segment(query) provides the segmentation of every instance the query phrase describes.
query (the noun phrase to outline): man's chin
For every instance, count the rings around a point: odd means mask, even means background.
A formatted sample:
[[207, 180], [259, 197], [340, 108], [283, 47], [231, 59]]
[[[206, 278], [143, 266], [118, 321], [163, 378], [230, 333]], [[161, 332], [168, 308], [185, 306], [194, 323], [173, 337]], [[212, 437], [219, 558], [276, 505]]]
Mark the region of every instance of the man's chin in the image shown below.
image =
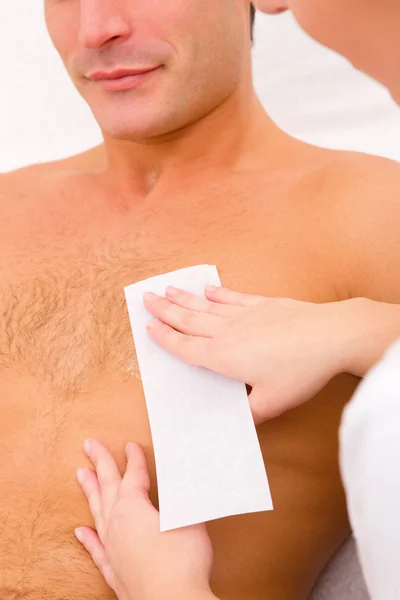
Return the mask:
[[149, 140], [163, 136], [168, 133], [168, 129], [164, 127], [158, 122], [146, 122], [144, 119], [139, 122], [116, 122], [97, 121], [104, 136], [114, 140], [135, 142], [140, 143], [144, 143]]

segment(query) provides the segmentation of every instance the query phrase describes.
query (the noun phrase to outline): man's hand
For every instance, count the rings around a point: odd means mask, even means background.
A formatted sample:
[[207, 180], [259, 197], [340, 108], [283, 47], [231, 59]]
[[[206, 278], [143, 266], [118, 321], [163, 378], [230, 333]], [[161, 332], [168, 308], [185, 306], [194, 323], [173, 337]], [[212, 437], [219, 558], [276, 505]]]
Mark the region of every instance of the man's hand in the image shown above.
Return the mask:
[[206, 286], [206, 299], [172, 288], [167, 288], [165, 299], [147, 292], [144, 296], [144, 305], [157, 319], [149, 324], [148, 331], [153, 340], [178, 357], [189, 363], [207, 368], [249, 384], [252, 388], [250, 403], [256, 425], [276, 416], [309, 400], [317, 393], [337, 374], [347, 372], [361, 376], [379, 359], [386, 348], [400, 333], [400, 307], [361, 299], [321, 304], [284, 299], [269, 299], [264, 297], [244, 295], [227, 289]]
[[160, 533], [159, 514], [149, 499], [150, 482], [144, 452], [137, 444], [131, 443], [126, 446], [127, 464], [125, 473], [122, 478], [114, 458], [104, 446], [95, 440], [86, 440], [84, 447], [96, 470], [78, 469], [77, 477], [87, 498], [94, 519], [97, 532], [87, 527], [80, 527], [74, 531], [78, 539], [90, 554], [108, 584], [114, 591], [120, 600], [210, 600], [215, 598], [210, 589], [209, 583], [213, 561], [213, 552], [211, 542], [204, 524]]

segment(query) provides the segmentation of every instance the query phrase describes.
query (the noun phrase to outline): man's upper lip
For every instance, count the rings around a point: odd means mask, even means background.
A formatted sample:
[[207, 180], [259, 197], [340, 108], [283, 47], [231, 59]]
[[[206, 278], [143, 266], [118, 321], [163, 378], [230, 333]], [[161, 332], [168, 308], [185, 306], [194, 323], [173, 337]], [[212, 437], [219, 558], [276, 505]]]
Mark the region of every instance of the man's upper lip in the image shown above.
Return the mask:
[[120, 78], [126, 76], [135, 75], [147, 72], [153, 70], [158, 67], [147, 67], [149, 68], [131, 69], [119, 69], [111, 72], [97, 71], [89, 75], [88, 79], [97, 80], [113, 79]]

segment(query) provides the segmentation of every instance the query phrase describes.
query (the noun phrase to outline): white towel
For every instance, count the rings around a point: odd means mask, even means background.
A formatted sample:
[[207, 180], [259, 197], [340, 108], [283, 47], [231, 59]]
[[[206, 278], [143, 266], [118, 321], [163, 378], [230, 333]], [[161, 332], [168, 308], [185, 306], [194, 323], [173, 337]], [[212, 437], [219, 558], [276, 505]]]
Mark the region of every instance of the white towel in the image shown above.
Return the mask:
[[366, 581], [372, 600], [398, 600], [400, 596], [400, 341], [391, 347], [382, 360], [374, 367], [361, 384], [353, 398], [344, 411], [340, 433], [340, 459], [342, 475], [346, 489], [350, 520], [358, 546], [358, 552]]

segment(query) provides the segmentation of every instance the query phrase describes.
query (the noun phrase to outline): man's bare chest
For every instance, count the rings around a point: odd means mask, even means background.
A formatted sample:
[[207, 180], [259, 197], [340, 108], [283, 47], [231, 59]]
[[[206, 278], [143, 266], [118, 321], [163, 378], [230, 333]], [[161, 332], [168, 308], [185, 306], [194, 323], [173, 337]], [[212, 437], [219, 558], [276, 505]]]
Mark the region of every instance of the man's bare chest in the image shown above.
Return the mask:
[[[41, 235], [24, 236], [20, 248], [15, 243], [10, 250], [0, 283], [0, 367], [17, 365], [42, 381], [46, 381], [58, 391], [67, 390], [73, 395], [84, 389], [93, 379], [110, 371], [139, 376], [123, 290], [126, 285], [168, 271], [204, 263], [217, 265], [223, 284], [244, 292], [276, 296], [290, 296], [317, 301], [321, 290], [321, 281], [316, 282], [309, 259], [309, 244], [285, 235], [285, 229], [275, 218], [275, 227], [263, 212], [235, 211], [221, 209], [211, 219], [200, 211], [175, 218], [167, 213], [146, 215], [119, 230], [113, 223], [87, 236], [84, 232], [68, 236], [44, 230]], [[321, 299], [329, 292], [324, 288]]]
[[[142, 279], [184, 267], [205, 263], [217, 265], [223, 284], [244, 292], [274, 296], [288, 296], [317, 301], [333, 299], [328, 278], [313, 259], [320, 254], [319, 240], [311, 238], [304, 225], [269, 215], [265, 211], [216, 210], [211, 217], [200, 210], [185, 215], [161, 213], [120, 227], [105, 219], [104, 226], [89, 234], [84, 230], [69, 235], [53, 230], [53, 223], [42, 223], [39, 230], [27, 227], [20, 243], [8, 246], [0, 259], [0, 370], [8, 365], [14, 371], [30, 372], [25, 386], [9, 384], [9, 416], [19, 444], [14, 460], [24, 465], [23, 476], [31, 464], [36, 489], [52, 487], [46, 508], [65, 496], [68, 511], [58, 506], [54, 513], [69, 537], [81, 517], [82, 503], [77, 491], [74, 471], [80, 460], [81, 439], [95, 435], [116, 452], [123, 448], [122, 440], [135, 439], [151, 450], [150, 438], [140, 386], [137, 381], [138, 371], [123, 290], [124, 286]], [[217, 525], [213, 535], [219, 542], [219, 555], [228, 557], [220, 563], [217, 579], [224, 588], [229, 580], [236, 596], [239, 585], [232, 572], [239, 573], [240, 586], [257, 576], [262, 590], [266, 589], [265, 575], [270, 559], [263, 546], [266, 534], [271, 537], [271, 521], [262, 514], [251, 537], [240, 536], [242, 548], [239, 552], [230, 531], [236, 532], [232, 525]], [[15, 404], [22, 404], [24, 412], [41, 410], [46, 416], [34, 420], [35, 434], [22, 428], [14, 421]], [[47, 563], [35, 571], [35, 582], [44, 580], [57, 564], [70, 564], [69, 553], [77, 551], [74, 545], [71, 551], [62, 549], [49, 568]], [[281, 448], [268, 431], [269, 441], [268, 467], [289, 463]], [[13, 570], [25, 554], [37, 560], [38, 549], [33, 544], [25, 551], [16, 553]], [[244, 576], [242, 567], [245, 556], [262, 556]], [[32, 514], [24, 507], [20, 519], [31, 528]], [[287, 504], [297, 496], [290, 487], [281, 493]], [[70, 596], [78, 584], [69, 582], [62, 594]], [[15, 480], [20, 485], [13, 466], [6, 488]], [[44, 396], [43, 382], [55, 392]], [[78, 398], [78, 403], [59, 402], [67, 397]], [[283, 539], [277, 523], [274, 538]], [[259, 438], [265, 450], [266, 432]], [[295, 435], [296, 456], [304, 455], [298, 449]], [[118, 384], [128, 378], [133, 384]], [[286, 440], [285, 453], [292, 452]], [[43, 555], [51, 555], [45, 544]], [[21, 439], [26, 440], [27, 450], [23, 449]], [[307, 429], [307, 445], [312, 440]], [[15, 533], [10, 525], [10, 540]], [[283, 556], [289, 555], [284, 544]], [[87, 582], [87, 573], [81, 580]]]

